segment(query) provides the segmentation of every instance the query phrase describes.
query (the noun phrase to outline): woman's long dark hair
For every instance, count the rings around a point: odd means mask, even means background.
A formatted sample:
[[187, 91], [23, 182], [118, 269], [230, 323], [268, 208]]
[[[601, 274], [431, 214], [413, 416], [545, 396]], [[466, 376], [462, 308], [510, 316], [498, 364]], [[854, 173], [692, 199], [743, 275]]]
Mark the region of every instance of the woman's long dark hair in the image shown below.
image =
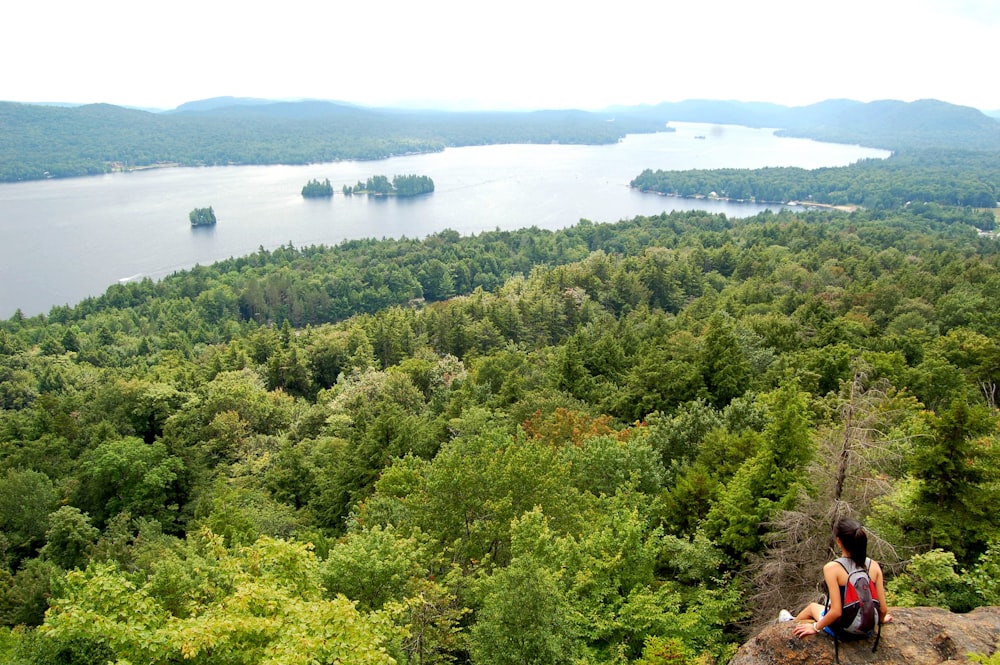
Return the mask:
[[850, 555], [850, 558], [861, 567], [865, 566], [867, 558], [868, 537], [862, 525], [857, 521], [852, 519], [842, 518], [836, 524], [834, 530], [835, 536], [840, 539], [843, 546]]

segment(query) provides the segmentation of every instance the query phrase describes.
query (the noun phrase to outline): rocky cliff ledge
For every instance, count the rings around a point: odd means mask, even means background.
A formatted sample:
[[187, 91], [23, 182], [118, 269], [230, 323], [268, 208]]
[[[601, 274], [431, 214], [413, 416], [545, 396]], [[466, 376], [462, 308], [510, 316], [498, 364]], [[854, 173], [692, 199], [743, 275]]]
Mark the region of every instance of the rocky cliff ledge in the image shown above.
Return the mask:
[[[966, 614], [955, 614], [940, 608], [892, 608], [893, 621], [883, 627], [881, 640], [874, 655], [871, 640], [840, 645], [840, 661], [842, 665], [931, 665], [966, 662], [968, 653], [991, 654], [1000, 647], [1000, 607], [983, 607]], [[834, 663], [834, 645], [832, 639], [820, 635], [799, 639], [792, 633], [793, 621], [768, 627], [740, 648], [729, 665], [819, 665]]]

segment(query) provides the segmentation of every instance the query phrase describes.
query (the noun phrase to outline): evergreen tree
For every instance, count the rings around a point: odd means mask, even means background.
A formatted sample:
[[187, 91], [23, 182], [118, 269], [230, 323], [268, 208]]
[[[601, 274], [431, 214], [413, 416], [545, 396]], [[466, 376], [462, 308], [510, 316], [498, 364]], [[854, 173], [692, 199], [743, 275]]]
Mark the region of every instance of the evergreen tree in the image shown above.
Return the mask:
[[751, 384], [753, 373], [742, 346], [734, 332], [731, 317], [723, 313], [716, 313], [709, 319], [707, 332], [702, 342], [700, 360], [705, 386], [711, 401], [717, 408], [722, 408], [735, 398], [743, 394]]
[[795, 381], [790, 380], [768, 396], [769, 421], [761, 437], [758, 451], [742, 465], [726, 486], [704, 522], [707, 535], [738, 561], [760, 550], [770, 522], [780, 511], [793, 508], [798, 491], [811, 485], [803, 471], [815, 452], [810, 436], [809, 419], [806, 400]]
[[[941, 548], [953, 552], [960, 562], [970, 562], [983, 552], [1000, 523], [996, 510], [998, 496], [984, 466], [990, 443], [980, 438], [996, 428], [996, 417], [983, 407], [970, 404], [957, 396], [941, 414], [926, 413], [929, 435], [918, 441], [910, 462], [910, 471], [917, 482], [914, 511], [906, 526], [915, 538], [930, 548]], [[978, 528], [970, 530], [968, 524], [978, 524]]]

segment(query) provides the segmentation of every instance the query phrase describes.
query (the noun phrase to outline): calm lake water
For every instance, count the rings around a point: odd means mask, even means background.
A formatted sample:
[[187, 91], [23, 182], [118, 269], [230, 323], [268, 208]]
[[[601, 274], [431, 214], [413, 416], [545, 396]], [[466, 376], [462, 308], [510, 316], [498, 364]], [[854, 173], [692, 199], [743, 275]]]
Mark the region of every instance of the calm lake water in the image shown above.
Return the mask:
[[[0, 185], [0, 318], [9, 318], [18, 307], [27, 315], [46, 313], [54, 305], [73, 304], [86, 297], [101, 294], [112, 283], [149, 276], [156, 279], [187, 268], [282, 245], [335, 245], [344, 240], [366, 237], [424, 237], [449, 227], [465, 235], [497, 229], [510, 230], [533, 226], [549, 229], [567, 228], [583, 218], [596, 222], [610, 222], [672, 210], [701, 209], [743, 218], [776, 207], [667, 197], [633, 191], [627, 184], [645, 168], [666, 169], [784, 166], [814, 167], [846, 165], [865, 157], [887, 157], [887, 151], [774, 136], [770, 130], [676, 122], [676, 132], [628, 136], [618, 144], [603, 146], [509, 145], [457, 148], [438, 153], [364, 162], [351, 161], [303, 166], [254, 166], [163, 169], [93, 177]], [[342, 196], [341, 187], [377, 175], [415, 174], [431, 176], [437, 189], [433, 194], [409, 199], [374, 199]], [[299, 191], [310, 178], [329, 179], [336, 190], [333, 199], [305, 200]], [[187, 214], [194, 208], [212, 205], [219, 220], [215, 227], [191, 229]]]

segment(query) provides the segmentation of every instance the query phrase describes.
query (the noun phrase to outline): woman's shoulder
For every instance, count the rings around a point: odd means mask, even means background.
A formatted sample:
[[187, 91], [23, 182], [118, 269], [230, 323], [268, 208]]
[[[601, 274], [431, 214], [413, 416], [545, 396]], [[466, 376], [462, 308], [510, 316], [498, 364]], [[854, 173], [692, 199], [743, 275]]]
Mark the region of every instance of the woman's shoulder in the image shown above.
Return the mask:
[[837, 560], [833, 560], [828, 562], [824, 565], [823, 570], [824, 574], [831, 574], [839, 578], [841, 572], [845, 570], [843, 566]]
[[823, 568], [824, 576], [831, 578], [836, 580], [838, 585], [842, 586], [847, 583], [848, 575], [848, 570], [842, 559], [836, 559], [826, 563]]

